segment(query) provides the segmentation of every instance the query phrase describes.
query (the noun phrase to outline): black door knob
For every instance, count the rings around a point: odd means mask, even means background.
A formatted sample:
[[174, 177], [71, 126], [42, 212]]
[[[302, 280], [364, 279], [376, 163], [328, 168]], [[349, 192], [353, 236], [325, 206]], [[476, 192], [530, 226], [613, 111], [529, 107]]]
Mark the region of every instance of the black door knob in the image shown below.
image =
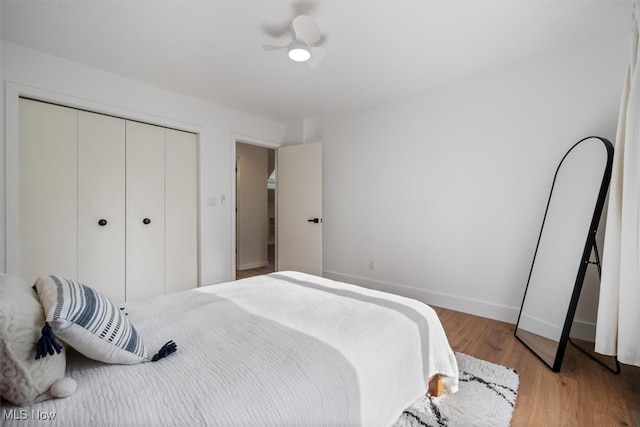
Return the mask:
[[99, 225], [102, 226], [108, 225], [107, 224], [107, 220], [103, 219], [100, 219], [98, 222]]
[[145, 224], [150, 224], [151, 220], [148, 218], [144, 218], [143, 221], [144, 224], [147, 225]]

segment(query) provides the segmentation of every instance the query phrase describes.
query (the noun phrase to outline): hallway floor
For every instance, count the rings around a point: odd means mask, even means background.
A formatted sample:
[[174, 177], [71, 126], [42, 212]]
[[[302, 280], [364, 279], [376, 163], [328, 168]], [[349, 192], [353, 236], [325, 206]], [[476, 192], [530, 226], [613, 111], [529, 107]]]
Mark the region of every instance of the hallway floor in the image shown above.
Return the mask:
[[268, 245], [268, 264], [267, 266], [244, 270], [236, 270], [236, 280], [242, 279], [259, 275], [269, 274], [275, 271], [275, 245]]

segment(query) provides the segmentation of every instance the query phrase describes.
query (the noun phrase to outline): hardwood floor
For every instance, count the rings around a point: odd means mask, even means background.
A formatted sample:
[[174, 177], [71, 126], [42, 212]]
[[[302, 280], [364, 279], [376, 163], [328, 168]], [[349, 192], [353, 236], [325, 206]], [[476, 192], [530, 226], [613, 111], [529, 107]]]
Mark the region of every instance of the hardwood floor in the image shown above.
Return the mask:
[[243, 270], [236, 270], [236, 280], [238, 280], [259, 275], [269, 274], [276, 271], [268, 266], [264, 267], [260, 267], [251, 269]]
[[640, 411], [640, 368], [622, 364], [622, 374], [615, 375], [606, 370], [572, 346], [568, 346], [560, 373], [554, 373], [513, 336], [514, 325], [445, 309], [434, 307], [441, 320], [453, 349], [484, 360], [514, 368], [520, 375], [518, 395], [512, 423], [512, 427], [525, 426], [638, 426], [634, 413]]

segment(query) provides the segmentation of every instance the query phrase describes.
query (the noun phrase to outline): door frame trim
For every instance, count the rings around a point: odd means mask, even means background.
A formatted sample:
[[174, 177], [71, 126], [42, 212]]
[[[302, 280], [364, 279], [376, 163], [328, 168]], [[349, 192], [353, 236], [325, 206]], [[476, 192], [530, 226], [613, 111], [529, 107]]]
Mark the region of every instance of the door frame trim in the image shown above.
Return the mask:
[[[230, 142], [231, 160], [230, 173], [231, 171], [230, 212], [231, 221], [230, 234], [230, 240], [231, 244], [229, 252], [230, 256], [229, 262], [231, 275], [229, 280], [236, 280], [236, 250], [237, 246], [236, 235], [236, 216], [235, 209], [237, 208], [236, 191], [236, 173], [235, 169], [236, 165], [236, 143], [243, 143], [272, 149], [276, 150], [286, 144], [278, 142], [267, 140], [236, 133], [232, 133]], [[275, 208], [277, 217], [277, 202]]]

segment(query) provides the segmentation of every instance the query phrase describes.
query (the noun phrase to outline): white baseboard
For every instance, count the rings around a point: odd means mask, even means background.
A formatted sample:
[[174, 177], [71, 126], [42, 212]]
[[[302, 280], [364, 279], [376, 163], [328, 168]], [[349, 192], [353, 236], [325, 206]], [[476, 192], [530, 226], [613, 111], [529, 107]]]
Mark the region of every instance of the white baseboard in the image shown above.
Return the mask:
[[[513, 324], [517, 322], [520, 307], [511, 307], [473, 299], [421, 289], [346, 274], [324, 270], [323, 276], [331, 279], [354, 284], [415, 299], [429, 305], [440, 307], [465, 313]], [[593, 342], [595, 337], [595, 324], [575, 319], [571, 336]]]
[[244, 270], [256, 268], [264, 267], [268, 266], [268, 261], [261, 261], [259, 262], [251, 263], [247, 263], [240, 265], [239, 266], [238, 270]]
[[570, 336], [575, 338], [580, 339], [591, 342], [595, 342], [596, 326], [594, 322], [585, 321], [574, 319]]
[[332, 279], [354, 284], [415, 299], [430, 305], [449, 309], [514, 324], [517, 320], [519, 308], [508, 307], [490, 303], [485, 301], [474, 300], [452, 295], [385, 282], [329, 271], [323, 271], [324, 276]]

